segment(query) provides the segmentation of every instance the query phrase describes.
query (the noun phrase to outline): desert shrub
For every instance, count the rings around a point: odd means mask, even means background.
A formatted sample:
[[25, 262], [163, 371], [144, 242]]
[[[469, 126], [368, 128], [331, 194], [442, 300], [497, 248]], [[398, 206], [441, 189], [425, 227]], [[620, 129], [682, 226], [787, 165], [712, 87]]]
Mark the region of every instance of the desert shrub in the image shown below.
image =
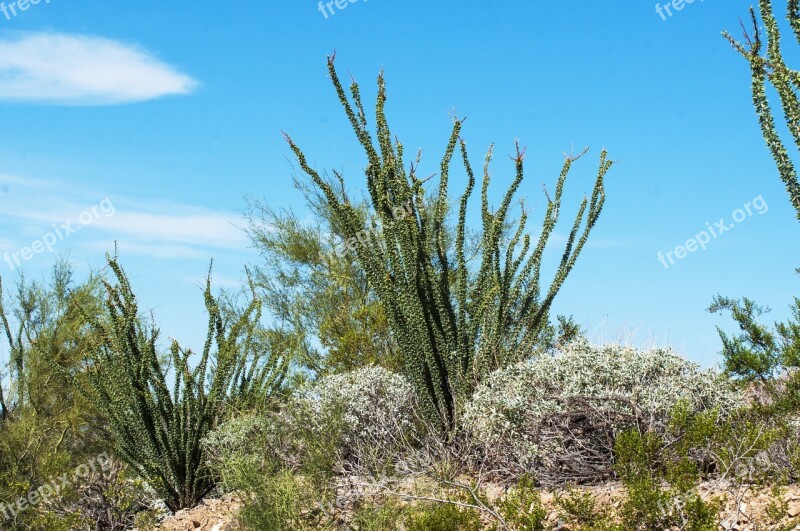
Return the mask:
[[433, 502], [420, 505], [414, 508], [406, 519], [404, 527], [409, 531], [475, 531], [484, 529], [477, 511], [470, 509], [461, 508], [454, 504], [450, 503]]
[[[332, 468], [338, 457], [336, 447], [326, 433], [317, 432], [315, 438], [307, 437], [302, 433], [277, 433], [282, 431], [272, 419], [250, 414], [244, 417], [227, 421], [203, 440], [211, 470], [220, 477], [220, 488], [243, 493], [243, 507], [237, 520], [243, 529], [325, 529], [335, 493], [332, 487]], [[293, 451], [304, 450], [302, 458], [288, 457], [275, 450], [276, 438], [284, 436], [301, 442], [292, 447]], [[329, 425], [334, 435], [339, 431], [338, 427]]]
[[596, 501], [591, 492], [577, 489], [573, 487], [568, 487], [565, 492], [556, 492], [554, 498], [557, 505], [561, 510], [567, 520], [579, 526], [584, 526], [592, 523], [597, 520], [597, 514]]
[[81, 370], [84, 351], [92, 347], [97, 339], [95, 331], [88, 327], [84, 312], [98, 313], [102, 306], [102, 276], [93, 274], [83, 281], [77, 281], [68, 262], [59, 259], [46, 281], [36, 281], [21, 275], [14, 289], [9, 290], [0, 282], [0, 332], [4, 345], [0, 370], [0, 529], [94, 529], [95, 523], [107, 529], [121, 528], [140, 507], [127, 497], [129, 483], [95, 475], [43, 498], [12, 515], [12, 509], [21, 497], [38, 492], [54, 479], [70, 473], [94, 459], [99, 454], [114, 454], [108, 442], [108, 431], [95, 403], [76, 392], [69, 374], [85, 382], [85, 375]]
[[271, 432], [274, 426], [268, 416], [254, 412], [245, 412], [224, 422], [201, 440], [207, 465], [220, 480], [220, 487], [233, 490], [242, 483], [240, 475], [243, 471], [254, 470], [264, 470], [275, 465], [275, 455], [269, 451], [267, 433]]
[[627, 495], [620, 512], [622, 528], [644, 530], [677, 528], [698, 531], [715, 531], [718, 527], [720, 502], [714, 499], [704, 500], [694, 489], [699, 472], [696, 465], [686, 466], [690, 461], [684, 459], [672, 460], [664, 458], [664, 438], [652, 432], [642, 434], [634, 429], [620, 435], [615, 446], [616, 458], [616, 470], [626, 489]]
[[323, 482], [316, 481], [314, 477], [297, 475], [285, 470], [265, 476], [256, 476], [258, 471], [250, 471], [251, 476], [245, 480], [248, 494], [239, 516], [238, 520], [243, 529], [257, 531], [268, 529], [291, 529], [295, 530], [330, 529], [328, 508], [331, 494]]
[[346, 457], [365, 446], [390, 451], [398, 446], [408, 432], [414, 429], [415, 413], [414, 388], [403, 376], [392, 373], [381, 367], [373, 366], [345, 373], [323, 377], [318, 381], [304, 387], [291, 400], [286, 410], [313, 431], [325, 429], [323, 424], [333, 418], [341, 418], [342, 432], [339, 441], [342, 453]]
[[209, 464], [227, 488], [248, 493], [241, 519], [243, 525], [260, 530], [264, 525], [282, 523], [292, 529], [324, 524], [335, 496], [331, 489], [335, 475], [354, 465], [353, 461], [374, 457], [378, 460], [391, 460], [409, 432], [414, 429], [414, 390], [404, 378], [379, 367], [368, 367], [348, 373], [326, 376], [315, 382], [310, 382], [297, 390], [282, 404], [270, 410], [245, 414], [226, 422], [203, 439], [203, 443]]
[[523, 531], [544, 531], [547, 513], [542, 503], [540, 493], [536, 489], [534, 480], [529, 475], [523, 475], [515, 486], [510, 489], [500, 503], [499, 512], [507, 524], [513, 529]]
[[370, 463], [357, 463], [362, 466], [381, 461], [391, 461], [401, 447], [407, 446], [407, 439], [415, 429], [415, 404], [413, 388], [404, 378], [379, 367], [369, 367], [346, 373], [327, 376], [317, 381], [305, 384], [275, 408], [242, 414], [224, 423], [204, 438], [203, 445], [210, 464], [230, 484], [236, 484], [239, 471], [246, 468], [304, 469], [332, 475], [350, 462], [369, 459]]
[[405, 509], [397, 500], [392, 498], [388, 499], [382, 499], [368, 503], [361, 504], [355, 509], [352, 522], [352, 527], [361, 531], [389, 531], [399, 529], [402, 521], [402, 517]]
[[784, 322], [775, 322], [772, 327], [760, 321], [769, 310], [744, 297], [740, 300], [717, 296], [708, 310], [714, 313], [729, 312], [738, 329], [737, 333], [730, 334], [718, 328], [723, 347], [722, 353], [724, 370], [736, 380], [751, 398], [751, 423], [771, 437], [769, 448], [759, 447], [764, 451], [759, 457], [759, 470], [768, 470], [773, 481], [780, 475], [790, 480], [800, 480], [800, 380], [800, 299], [795, 298], [791, 311], [791, 318]]
[[331, 486], [333, 464], [337, 459], [336, 439], [341, 428], [332, 423], [327, 423], [328, 433], [317, 431], [312, 438], [299, 424], [290, 423], [280, 411], [248, 411], [223, 423], [203, 439], [202, 443], [209, 468], [220, 480], [219, 488], [243, 493], [243, 506], [237, 521], [243, 529], [324, 529], [326, 507], [330, 506], [332, 493]]
[[[306, 372], [318, 377], [353, 370], [371, 365], [379, 365], [395, 371], [402, 366], [397, 350], [390, 336], [386, 315], [357, 261], [338, 240], [338, 224], [317, 193], [299, 180], [294, 183], [306, 197], [314, 221], [308, 222], [290, 210], [272, 208], [264, 201], [250, 200], [246, 214], [249, 222], [247, 233], [254, 247], [259, 251], [260, 259], [253, 269], [254, 280], [275, 323], [270, 331], [283, 340], [284, 348], [294, 353], [293, 358]], [[365, 216], [367, 212], [366, 204], [354, 204]]]
[[663, 427], [673, 408], [684, 400], [692, 411], [715, 409], [721, 417], [730, 414], [743, 404], [742, 398], [725, 379], [709, 371], [701, 371], [698, 366], [665, 349], [642, 350], [614, 345], [594, 346], [582, 339], [571, 343], [554, 356], [542, 355], [495, 372], [476, 392], [465, 408], [463, 424], [491, 458], [501, 459], [514, 472], [532, 471], [541, 482], [581, 482], [598, 480], [610, 476], [614, 442], [617, 434], [636, 426], [642, 429]]
[[89, 460], [76, 469], [65, 469], [56, 477], [50, 478], [41, 486], [15, 484], [19, 498], [27, 498], [31, 503], [23, 507], [18, 503], [0, 504], [0, 529], [45, 530], [68, 531], [102, 529], [110, 531], [119, 531], [130, 528], [138, 514], [146, 512], [156, 516], [158, 512], [148, 505], [156, 493], [125, 466], [106, 455], [101, 455]]

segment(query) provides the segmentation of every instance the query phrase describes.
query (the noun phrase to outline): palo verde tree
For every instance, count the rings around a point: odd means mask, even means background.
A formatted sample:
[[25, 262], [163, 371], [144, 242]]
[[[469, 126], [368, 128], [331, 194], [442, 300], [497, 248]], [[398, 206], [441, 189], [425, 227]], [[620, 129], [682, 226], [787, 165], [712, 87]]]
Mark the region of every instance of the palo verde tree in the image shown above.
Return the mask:
[[[97, 344], [87, 351], [87, 366], [89, 385], [79, 387], [86, 395], [94, 398], [99, 409], [109, 423], [119, 454], [134, 470], [153, 484], [173, 511], [194, 505], [214, 487], [214, 478], [203, 468], [204, 452], [200, 440], [218, 425], [227, 406], [236, 401], [268, 396], [280, 388], [287, 369], [287, 361], [279, 355], [264, 350], [263, 329], [259, 323], [261, 304], [255, 293], [247, 306], [240, 311], [235, 311], [212, 295], [210, 271], [204, 293], [205, 305], [209, 315], [208, 333], [203, 350], [194, 369], [189, 363], [194, 354], [173, 340], [167, 354], [159, 351], [159, 330], [140, 316], [138, 305], [130, 284], [116, 257], [108, 256], [108, 263], [117, 283], [104, 282], [107, 298], [105, 312], [100, 316], [87, 315], [98, 338]], [[174, 380], [168, 384], [168, 374]]]
[[[248, 221], [247, 233], [261, 260], [253, 267], [253, 279], [261, 294], [265, 308], [272, 319], [271, 332], [284, 349], [293, 353], [293, 358], [301, 369], [297, 374], [307, 374], [318, 377], [328, 374], [351, 371], [369, 365], [381, 365], [390, 370], [399, 369], [398, 355], [390, 336], [385, 312], [360, 267], [343, 245], [336, 246], [337, 236], [341, 231], [316, 189], [303, 182], [296, 181], [296, 186], [304, 194], [312, 213], [312, 222], [301, 219], [291, 210], [273, 208], [262, 200], [251, 200], [246, 214]], [[358, 204], [357, 208], [366, 215], [368, 205]]]
[[[346, 194], [343, 176], [335, 171], [336, 182], [325, 178], [309, 164], [303, 151], [286, 135], [287, 140], [302, 169], [318, 188], [337, 220], [349, 248], [353, 249], [368, 281], [385, 310], [394, 339], [403, 358], [404, 366], [430, 416], [446, 431], [456, 426], [458, 404], [489, 371], [509, 363], [530, 349], [547, 323], [551, 304], [572, 268], [601, 212], [605, 199], [603, 179], [612, 164], [603, 150], [592, 195], [581, 203], [551, 285], [543, 290], [539, 281], [544, 250], [559, 217], [563, 188], [570, 169], [578, 157], [567, 157], [545, 212], [542, 231], [536, 244], [525, 231], [528, 215], [523, 205], [519, 221], [509, 220], [510, 205], [523, 179], [524, 151], [517, 146], [515, 159], [516, 175], [496, 211], [490, 208], [488, 194], [492, 148], [485, 157], [481, 194], [482, 231], [473, 249], [467, 249], [467, 209], [476, 181], [465, 143], [460, 137], [463, 121], [456, 118], [441, 162], [437, 192], [427, 195], [424, 180], [415, 173], [420, 161], [419, 153], [407, 171], [402, 143], [393, 139], [385, 114], [386, 90], [383, 76], [379, 75], [376, 114], [376, 139], [370, 134], [358, 84], [351, 83], [349, 98], [337, 75], [333, 57], [328, 57], [328, 68], [334, 87], [355, 134], [367, 157], [366, 178], [371, 211], [366, 220]], [[451, 161], [458, 150], [468, 179], [467, 189], [460, 197], [455, 225], [450, 224], [449, 180]]]
[[58, 389], [70, 394], [58, 386], [64, 382], [58, 380], [58, 370], [53, 370], [49, 360], [55, 361], [61, 369], [70, 369], [80, 364], [80, 353], [92, 340], [83, 315], [75, 306], [76, 300], [86, 309], [97, 309], [101, 303], [99, 275], [91, 275], [84, 283], [74, 283], [72, 267], [63, 259], [54, 264], [49, 282], [31, 281], [21, 274], [14, 290], [6, 292], [0, 278], [0, 333], [7, 348], [9, 393], [7, 397], [0, 385], [0, 421], [24, 410], [30, 410], [43, 417], [63, 408], [68, 401], [54, 392]]
[[[20, 273], [15, 282], [3, 282], [0, 286], [0, 393], [0, 504], [11, 504], [56, 477], [62, 476], [101, 452], [110, 450], [107, 443], [108, 432], [93, 403], [74, 391], [70, 378], [63, 376], [68, 372], [80, 379], [84, 351], [97, 342], [80, 308], [89, 314], [102, 308], [102, 288], [99, 275], [92, 273], [86, 280], [76, 281], [68, 261], [58, 259], [47, 279], [33, 280]], [[72, 507], [76, 519], [79, 512], [75, 507], [81, 498], [79, 493], [66, 488], [53, 498], [53, 504], [43, 504], [19, 514], [14, 522], [6, 521], [1, 527], [19, 529], [50, 529], [42, 521], [49, 518], [64, 520], [60, 511], [67, 506]], [[57, 529], [67, 529], [71, 525], [68, 521]]]
[[[777, 166], [780, 177], [786, 188], [791, 202], [800, 220], [800, 184], [795, 166], [782, 139], [777, 131], [774, 113], [767, 96], [767, 85], [771, 84], [777, 92], [787, 125], [796, 149], [800, 149], [800, 103], [797, 92], [800, 87], [800, 71], [788, 68], [784, 60], [780, 41], [781, 37], [778, 23], [774, 14], [771, 0], [759, 0], [759, 11], [766, 30], [766, 53], [762, 55], [764, 46], [755, 9], [751, 8], [752, 36], [744, 29], [744, 44], [737, 41], [727, 32], [722, 33], [731, 44], [749, 63], [752, 77], [752, 97], [763, 135]], [[800, 44], [800, 0], [789, 0], [787, 17], [796, 39]]]

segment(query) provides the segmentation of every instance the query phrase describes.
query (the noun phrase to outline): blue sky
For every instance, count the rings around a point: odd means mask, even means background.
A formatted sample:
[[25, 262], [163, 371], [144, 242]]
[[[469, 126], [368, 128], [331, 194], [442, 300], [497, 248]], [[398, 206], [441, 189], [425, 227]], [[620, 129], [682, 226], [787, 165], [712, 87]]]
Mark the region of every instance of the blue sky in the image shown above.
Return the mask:
[[[303, 200], [292, 187], [290, 153], [279, 132], [288, 131], [318, 168], [342, 169], [353, 191], [361, 188], [363, 160], [328, 81], [324, 58], [336, 49], [339, 72], [354, 75], [371, 107], [375, 75], [384, 68], [389, 91], [388, 119], [408, 150], [424, 148], [423, 171], [435, 172], [449, 133], [451, 109], [468, 117], [463, 134], [478, 165], [490, 143], [496, 143], [493, 187], [495, 200], [511, 180], [514, 138], [527, 148], [527, 178], [521, 190], [538, 224], [543, 200], [542, 183], [553, 187], [564, 153], [592, 147], [568, 181], [560, 234], [568, 230], [569, 217], [591, 185], [601, 147], [618, 163], [607, 177], [607, 203], [595, 233], [555, 303], [556, 312], [573, 314], [597, 340], [627, 339], [639, 344], [667, 344], [704, 365], [715, 365], [720, 344], [714, 326], [731, 324], [704, 311], [714, 294], [748, 295], [773, 308], [773, 318], [783, 318], [800, 282], [793, 268], [800, 266], [799, 226], [761, 137], [750, 101], [748, 67], [719, 36], [722, 29], [738, 30], [750, 3], [737, 0], [698, 0], [662, 21], [652, 2], [516, 1], [483, 2], [359, 0], [324, 16], [315, 1], [194, 3], [141, 1], [131, 8], [114, 2], [43, 0], [0, 21], [0, 253], [16, 253], [83, 214], [86, 226], [23, 262], [26, 275], [42, 278], [58, 254], [68, 254], [81, 273], [103, 265], [103, 254], [116, 240], [143, 307], [153, 309], [164, 334], [199, 347], [205, 326], [199, 285], [213, 256], [218, 286], [233, 286], [243, 278], [242, 266], [258, 258], [239, 228], [247, 195], [304, 212]], [[754, 209], [735, 227], [666, 269], [657, 258], [759, 197], [768, 208], [762, 215]], [[17, 273], [3, 261], [0, 273], [7, 280]]]

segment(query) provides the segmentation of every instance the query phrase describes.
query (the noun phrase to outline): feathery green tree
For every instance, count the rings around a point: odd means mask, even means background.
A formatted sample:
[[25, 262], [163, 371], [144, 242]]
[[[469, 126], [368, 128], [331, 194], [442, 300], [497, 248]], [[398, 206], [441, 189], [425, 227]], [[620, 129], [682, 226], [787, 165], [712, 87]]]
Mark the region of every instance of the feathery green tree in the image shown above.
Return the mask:
[[[525, 230], [528, 214], [523, 205], [520, 219], [515, 223], [508, 218], [512, 200], [523, 179], [524, 151], [517, 146], [515, 159], [516, 175], [497, 210], [490, 209], [488, 196], [491, 147], [485, 159], [481, 196], [482, 233], [475, 249], [467, 252], [467, 205], [476, 183], [465, 142], [460, 137], [463, 121], [456, 118], [441, 165], [437, 192], [428, 198], [423, 179], [416, 175], [420, 154], [406, 171], [403, 144], [393, 140], [385, 112], [386, 90], [383, 75], [379, 75], [376, 113], [377, 145], [370, 133], [357, 82], [350, 85], [351, 102], [334, 68], [334, 57], [328, 57], [328, 68], [334, 87], [355, 134], [367, 157], [366, 178], [372, 213], [366, 220], [345, 194], [342, 174], [335, 172], [336, 182], [330, 182], [311, 167], [301, 149], [286, 135], [289, 144], [303, 170], [319, 188], [370, 283], [388, 315], [390, 329], [402, 355], [405, 368], [430, 416], [446, 431], [456, 426], [458, 404], [485, 374], [527, 352], [546, 327], [551, 304], [572, 268], [601, 212], [605, 199], [603, 179], [612, 164], [603, 150], [592, 196], [582, 200], [550, 288], [542, 291], [539, 281], [543, 252], [558, 220], [564, 183], [574, 162], [580, 157], [566, 157], [553, 196], [548, 201], [541, 234], [535, 247]], [[458, 148], [469, 182], [458, 204], [458, 216], [454, 228], [447, 224], [451, 205], [448, 195], [450, 163]]]
[[[260, 259], [253, 269], [254, 282], [263, 296], [264, 306], [273, 321], [271, 329], [277, 338], [283, 338], [284, 347], [294, 352], [293, 358], [304, 371], [313, 376], [349, 371], [376, 364], [391, 370], [399, 370], [397, 350], [390, 338], [386, 314], [359, 265], [342, 245], [336, 245], [340, 230], [319, 196], [304, 183], [296, 182], [296, 186], [303, 192], [313, 215], [313, 222], [302, 221], [291, 210], [276, 210], [262, 200], [250, 202], [246, 215], [249, 221], [247, 231], [253, 246], [260, 252]], [[367, 206], [359, 203], [358, 207], [366, 216]]]
[[77, 300], [84, 308], [97, 310], [101, 303], [99, 276], [93, 275], [84, 283], [78, 284], [74, 283], [72, 267], [64, 260], [60, 260], [54, 265], [49, 283], [32, 281], [21, 276], [14, 291], [7, 298], [0, 278], [0, 333], [8, 347], [8, 377], [10, 385], [7, 397], [0, 386], [0, 421], [9, 418], [14, 413], [27, 408], [35, 411], [42, 415], [62, 408], [65, 403], [63, 396], [54, 396], [56, 390], [62, 390], [63, 381], [56, 382], [59, 376], [48, 361], [53, 360], [63, 369], [73, 368], [79, 364], [81, 351], [92, 339], [83, 316], [74, 304]]
[[[708, 310], [713, 313], [730, 312], [741, 333], [737, 335], [728, 335], [718, 326], [718, 330], [723, 346], [722, 355], [726, 372], [746, 382], [757, 382], [763, 386], [782, 407], [795, 408], [800, 407], [800, 335], [800, 299], [795, 298], [791, 310], [792, 318], [785, 323], [776, 322], [773, 329], [759, 323], [758, 318], [769, 311], [746, 297], [740, 300], [716, 296]], [[776, 377], [782, 377], [779, 387]]]
[[[65, 378], [63, 373], [75, 373], [79, 379], [84, 350], [97, 341], [77, 305], [89, 312], [97, 312], [102, 306], [102, 294], [99, 276], [93, 275], [83, 282], [75, 282], [70, 264], [59, 259], [47, 281], [33, 281], [21, 276], [14, 289], [5, 290], [5, 284], [0, 285], [0, 334], [6, 347], [2, 349], [3, 369], [0, 387], [7, 384], [0, 400], [0, 504], [11, 504], [55, 477], [61, 476], [99, 453], [110, 450], [107, 445], [108, 432], [93, 402], [74, 392], [70, 378]], [[0, 513], [0, 528], [39, 529], [34, 523], [47, 516], [58, 518], [62, 502], [66, 504], [76, 501], [75, 494], [68, 489], [59, 494], [59, 504], [38, 507], [18, 514], [13, 524]]]
[[[143, 320], [130, 284], [116, 257], [108, 256], [108, 263], [117, 283], [104, 282], [107, 295], [106, 310], [101, 317], [87, 315], [99, 339], [94, 347], [86, 350], [89, 385], [79, 387], [88, 396], [95, 397], [97, 406], [108, 421], [120, 455], [139, 474], [150, 481], [164, 498], [167, 505], [173, 511], [194, 505], [214, 487], [214, 479], [204, 468], [204, 453], [200, 442], [222, 419], [225, 408], [238, 401], [271, 395], [280, 388], [287, 369], [287, 361], [278, 354], [264, 351], [264, 331], [259, 322], [261, 305], [256, 295], [242, 311], [236, 311], [212, 295], [210, 271], [204, 294], [209, 323], [207, 339], [196, 366], [191, 370], [189, 361], [193, 354], [173, 340], [168, 355], [162, 356], [158, 348], [159, 330]], [[168, 373], [172, 373], [172, 386], [167, 383]]]
[[[800, 185], [796, 168], [777, 130], [774, 114], [767, 96], [767, 83], [771, 84], [777, 91], [789, 131], [796, 148], [800, 150], [800, 102], [797, 91], [800, 87], [800, 71], [790, 69], [784, 61], [780, 41], [781, 37], [778, 23], [774, 14], [771, 0], [759, 0], [759, 11], [766, 30], [766, 54], [762, 55], [763, 44], [756, 11], [751, 6], [750, 13], [752, 25], [752, 36], [744, 29], [744, 44], [737, 41], [727, 32], [722, 33], [731, 44], [749, 63], [752, 77], [752, 97], [763, 135], [777, 166], [780, 177], [785, 186], [792, 204], [796, 210], [800, 220]], [[789, 0], [787, 17], [796, 39], [800, 44], [800, 0]]]

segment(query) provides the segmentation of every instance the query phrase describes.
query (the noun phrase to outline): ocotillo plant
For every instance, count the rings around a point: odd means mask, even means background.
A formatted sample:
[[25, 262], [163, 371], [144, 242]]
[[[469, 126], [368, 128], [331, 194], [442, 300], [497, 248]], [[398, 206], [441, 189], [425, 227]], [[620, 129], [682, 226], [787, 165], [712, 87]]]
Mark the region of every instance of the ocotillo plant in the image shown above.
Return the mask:
[[[244, 310], [231, 318], [222, 311], [219, 301], [212, 295], [210, 273], [205, 288], [205, 303], [209, 316], [209, 329], [203, 351], [195, 368], [190, 370], [189, 360], [193, 354], [173, 340], [167, 357], [158, 351], [159, 330], [142, 320], [131, 285], [116, 258], [109, 257], [108, 261], [117, 283], [104, 282], [108, 297], [103, 317], [88, 316], [100, 339], [96, 347], [87, 352], [90, 388], [82, 388], [84, 393], [95, 398], [114, 435], [118, 452], [133, 469], [157, 488], [170, 509], [176, 510], [194, 505], [214, 487], [214, 480], [202, 467], [204, 460], [201, 439], [216, 427], [227, 404], [240, 398], [249, 398], [254, 394], [268, 395], [280, 386], [286, 370], [286, 362], [277, 355], [254, 351], [254, 346], [258, 345], [260, 302], [255, 296]], [[173, 379], [171, 387], [166, 380], [170, 372]], [[169, 366], [164, 363], [164, 357], [170, 360]]]
[[[766, 55], [761, 55], [763, 44], [755, 10], [751, 7], [752, 36], [745, 29], [744, 34], [745, 44], [738, 42], [727, 32], [722, 33], [735, 49], [749, 62], [752, 78], [752, 97], [763, 135], [777, 166], [780, 177], [785, 186], [791, 201], [800, 220], [800, 183], [798, 179], [797, 171], [777, 130], [773, 111], [767, 96], [767, 83], [771, 84], [777, 91], [790, 133], [796, 148], [800, 150], [800, 103], [797, 92], [800, 87], [800, 71], [789, 69], [784, 61], [780, 43], [780, 33], [770, 0], [760, 0], [759, 5], [760, 14], [766, 30]], [[789, 0], [787, 17], [796, 39], [800, 44], [800, 0]]]
[[[463, 120], [456, 119], [440, 166], [438, 190], [428, 198], [424, 185], [426, 180], [416, 176], [420, 155], [406, 171], [403, 144], [393, 139], [385, 113], [386, 89], [382, 73], [379, 77], [376, 113], [377, 145], [367, 128], [367, 120], [357, 82], [350, 85], [351, 102], [337, 75], [333, 57], [328, 58], [328, 68], [334, 87], [355, 134], [367, 157], [366, 181], [373, 214], [365, 221], [345, 194], [342, 174], [334, 172], [338, 182], [330, 182], [309, 164], [303, 152], [287, 134], [286, 138], [302, 169], [320, 190], [340, 223], [348, 248], [353, 250], [386, 311], [407, 371], [430, 415], [447, 431], [456, 425], [458, 403], [484, 375], [527, 351], [548, 321], [548, 310], [574, 264], [601, 212], [605, 199], [603, 180], [612, 163], [603, 150], [592, 195], [581, 203], [552, 283], [545, 291], [539, 286], [543, 252], [559, 217], [564, 182], [577, 157], [566, 157], [553, 196], [549, 198], [540, 237], [534, 248], [525, 230], [528, 214], [524, 207], [516, 226], [509, 218], [509, 207], [523, 179], [524, 151], [517, 146], [515, 158], [516, 174], [497, 211], [490, 209], [488, 195], [491, 147], [485, 159], [481, 197], [482, 234], [473, 260], [466, 247], [468, 201], [476, 184], [465, 142], [460, 137]], [[469, 182], [459, 202], [455, 227], [448, 226], [450, 203], [448, 195], [450, 164], [458, 148]]]

